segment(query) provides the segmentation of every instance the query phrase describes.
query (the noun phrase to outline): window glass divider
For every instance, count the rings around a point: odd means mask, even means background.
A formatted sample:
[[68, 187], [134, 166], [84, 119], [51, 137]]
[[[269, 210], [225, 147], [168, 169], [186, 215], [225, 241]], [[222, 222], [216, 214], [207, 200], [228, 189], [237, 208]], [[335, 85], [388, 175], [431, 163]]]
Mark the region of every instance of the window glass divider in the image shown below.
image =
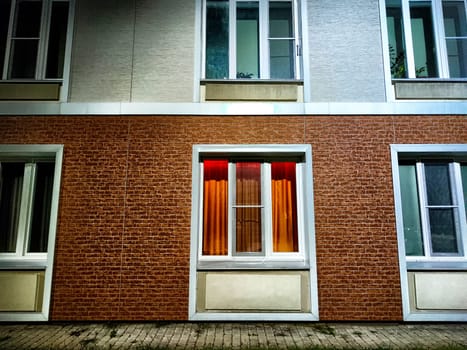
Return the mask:
[[36, 167], [35, 164], [30, 163], [26, 163], [24, 168], [23, 185], [21, 199], [21, 204], [19, 218], [16, 247], [16, 255], [21, 256], [25, 255], [27, 248], [27, 244], [30, 230], [32, 210], [33, 200], [33, 193], [35, 178], [35, 171]]
[[453, 172], [453, 181], [455, 182], [454, 186], [456, 189], [455, 193], [456, 201], [458, 208], [456, 217], [458, 218], [458, 232], [457, 237], [459, 244], [460, 255], [464, 256], [467, 251], [467, 239], [462, 239], [467, 237], [467, 218], [466, 211], [464, 207], [465, 200], [464, 193], [462, 189], [462, 185], [461, 168], [459, 162], [455, 162], [452, 166], [454, 171]]
[[425, 177], [424, 166], [422, 162], [417, 162], [416, 165], [417, 177], [417, 181], [419, 196], [419, 202], [422, 231], [423, 244], [425, 256], [433, 256], [431, 238], [429, 235], [430, 229], [428, 209], [427, 202], [427, 193], [425, 181]]
[[402, 15], [404, 24], [404, 34], [406, 55], [408, 75], [406, 76], [409, 78], [416, 78], [415, 65], [413, 42], [412, 34], [411, 25], [410, 5], [409, 0], [402, 0]]

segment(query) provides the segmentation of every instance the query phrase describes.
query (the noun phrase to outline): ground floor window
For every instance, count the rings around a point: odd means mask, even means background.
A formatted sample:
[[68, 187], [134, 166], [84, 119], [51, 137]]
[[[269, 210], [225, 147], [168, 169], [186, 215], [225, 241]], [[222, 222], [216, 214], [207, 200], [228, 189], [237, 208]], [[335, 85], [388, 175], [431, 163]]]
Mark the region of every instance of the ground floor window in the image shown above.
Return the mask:
[[462, 320], [466, 318], [467, 302], [464, 296], [467, 281], [467, 145], [392, 145], [392, 155], [397, 227], [398, 232], [402, 285], [404, 296], [404, 317], [408, 320]]
[[47, 320], [50, 297], [53, 255], [57, 217], [62, 155], [63, 147], [59, 145], [0, 145], [0, 283], [2, 287], [0, 293], [0, 320]]
[[313, 201], [311, 159], [311, 147], [307, 145], [198, 145], [193, 148], [192, 265], [190, 287], [191, 319], [292, 319], [301, 320], [317, 318], [317, 293], [314, 248]]

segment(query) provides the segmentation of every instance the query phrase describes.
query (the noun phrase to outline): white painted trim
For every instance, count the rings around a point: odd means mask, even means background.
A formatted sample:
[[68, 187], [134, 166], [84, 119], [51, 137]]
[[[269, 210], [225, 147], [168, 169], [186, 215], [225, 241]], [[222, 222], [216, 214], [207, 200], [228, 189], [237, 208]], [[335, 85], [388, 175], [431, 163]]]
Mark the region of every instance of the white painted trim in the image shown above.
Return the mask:
[[69, 0], [69, 7], [67, 33], [65, 50], [64, 55], [62, 85], [60, 89], [60, 102], [65, 102], [69, 99], [69, 94], [71, 74], [71, 65], [72, 47], [74, 28], [75, 6], [75, 0]]
[[130, 103], [126, 102], [78, 103], [43, 102], [22, 102], [0, 102], [0, 116], [5, 115], [19, 116], [24, 115], [122, 115], [130, 116], [135, 115], [187, 115], [191, 116], [202, 115], [228, 116], [247, 115], [259, 116], [270, 115], [359, 115], [428, 115], [467, 115], [467, 101], [453, 101], [449, 102], [437, 101], [430, 102], [412, 101], [369, 103], [305, 103], [283, 102], [272, 103], [262, 102], [240, 102], [220, 103], [216, 102], [196, 103], [189, 102], [185, 103]]
[[205, 69], [202, 64], [202, 62], [205, 62], [204, 55], [205, 57], [205, 40], [202, 39], [205, 37], [205, 24], [203, 22], [205, 17], [203, 14], [205, 11], [205, 1], [201, 0], [195, 0], [195, 9], [194, 32], [194, 55], [193, 59], [194, 65], [193, 93], [193, 102], [200, 102], [200, 83], [201, 78], [205, 73]]
[[[55, 168], [51, 210], [49, 227], [48, 250], [45, 259], [40, 261], [40, 265], [44, 267], [45, 272], [44, 291], [43, 295], [42, 312], [0, 312], [0, 321], [47, 321], [49, 317], [49, 312], [51, 299], [53, 268], [57, 224], [58, 216], [59, 198], [61, 178], [63, 154], [64, 145], [0, 145], [0, 156], [32, 156], [47, 155], [55, 158]], [[20, 263], [23, 269], [37, 269], [37, 262], [27, 257], [23, 258], [14, 257], [12, 260], [13, 264], [9, 263], [7, 258], [0, 260], [0, 265], [2, 265], [2, 269], [15, 269], [15, 263]]]
[[388, 34], [387, 23], [386, 6], [385, 4], [386, 0], [379, 0], [380, 15], [381, 37], [381, 41], [382, 47], [384, 76], [386, 97], [386, 101], [395, 101], [395, 93], [394, 88], [392, 84], [391, 69]]

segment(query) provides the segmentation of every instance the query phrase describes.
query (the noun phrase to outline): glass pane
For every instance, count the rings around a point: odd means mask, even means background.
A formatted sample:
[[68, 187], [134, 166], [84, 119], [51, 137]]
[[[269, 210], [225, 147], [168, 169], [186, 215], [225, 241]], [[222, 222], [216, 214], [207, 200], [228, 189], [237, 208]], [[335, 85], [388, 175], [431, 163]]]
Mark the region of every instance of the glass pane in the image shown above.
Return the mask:
[[432, 249], [432, 253], [458, 253], [458, 246], [457, 241], [454, 209], [429, 209], [429, 218], [431, 235]]
[[223, 79], [229, 77], [229, 4], [227, 0], [208, 0], [206, 4], [206, 78], [211, 79]]
[[269, 38], [292, 38], [293, 36], [292, 6], [291, 2], [270, 2], [269, 15]]
[[0, 252], [16, 252], [16, 245], [18, 225], [21, 201], [24, 171], [24, 163], [1, 163], [0, 166]]
[[425, 164], [424, 168], [425, 172], [426, 183], [427, 199], [428, 205], [452, 205], [452, 198], [450, 181], [449, 164]]
[[273, 252], [298, 252], [297, 204], [296, 181], [296, 162], [273, 162], [271, 165], [271, 175], [272, 181], [271, 185], [272, 199]]
[[227, 234], [228, 236], [228, 164], [227, 160], [204, 160], [204, 181], [203, 210], [203, 255], [227, 255], [228, 245]]
[[5, 53], [6, 47], [10, 12], [11, 0], [0, 0], [0, 79], [2, 79], [4, 60]]
[[386, 10], [389, 48], [392, 78], [407, 78], [407, 66], [405, 52], [405, 43], [403, 25], [402, 9], [400, 0], [386, 1]]
[[262, 208], [236, 208], [236, 253], [258, 253], [262, 251], [261, 216], [262, 212]]
[[38, 0], [18, 0], [17, 2], [15, 18], [14, 31], [13, 36], [23, 38], [38, 38], [40, 34], [41, 15], [42, 9], [42, 2]]
[[463, 191], [464, 201], [464, 205], [466, 213], [466, 217], [467, 215], [467, 164], [462, 164], [461, 167], [461, 174]]
[[12, 40], [12, 50], [10, 66], [10, 73], [9, 78], [16, 79], [14, 78], [33, 79], [35, 78], [36, 63], [37, 59], [38, 40], [34, 39], [28, 40]]
[[279, 40], [270, 40], [270, 77], [273, 79], [294, 79], [294, 40]]
[[257, 162], [238, 162], [236, 165], [236, 198], [235, 202], [236, 206], [242, 206], [236, 209], [236, 216], [235, 220], [236, 232], [236, 252], [261, 252], [262, 248], [262, 228], [261, 217], [262, 213], [261, 202], [261, 163]]
[[451, 78], [463, 78], [467, 77], [467, 39], [447, 39], [446, 42], [449, 67], [449, 74]]
[[458, 78], [467, 77], [467, 24], [465, 6], [463, 2], [455, 1], [443, 1], [443, 10], [444, 24], [446, 39], [447, 51], [449, 67], [449, 73], [451, 78]]
[[52, 200], [52, 196], [54, 173], [54, 163], [38, 163], [36, 170], [36, 182], [35, 187], [31, 229], [28, 246], [28, 252], [47, 252], [48, 237], [50, 220], [50, 213]]
[[236, 164], [236, 205], [261, 205], [261, 163], [257, 162], [240, 162]]
[[236, 41], [237, 49], [236, 53], [237, 57], [237, 78], [259, 78], [260, 65], [259, 64], [259, 15], [258, 2], [239, 2], [237, 5], [237, 14], [236, 29], [237, 39]]
[[422, 234], [417, 185], [415, 165], [400, 165], [399, 170], [401, 197], [403, 222], [404, 230], [405, 247], [407, 256], [420, 256], [424, 255]]
[[433, 30], [433, 25], [431, 3], [429, 2], [410, 1], [410, 11], [412, 35], [416, 75], [418, 77], [435, 77], [439, 74], [437, 72], [436, 51]]
[[464, 3], [460, 1], [443, 1], [443, 12], [445, 32], [446, 37], [463, 37], [467, 36], [467, 28], [466, 11]]
[[52, 11], [47, 55], [46, 78], [54, 78], [59, 79], [63, 77], [63, 68], [67, 33], [68, 11], [68, 2], [54, 2], [52, 6]]

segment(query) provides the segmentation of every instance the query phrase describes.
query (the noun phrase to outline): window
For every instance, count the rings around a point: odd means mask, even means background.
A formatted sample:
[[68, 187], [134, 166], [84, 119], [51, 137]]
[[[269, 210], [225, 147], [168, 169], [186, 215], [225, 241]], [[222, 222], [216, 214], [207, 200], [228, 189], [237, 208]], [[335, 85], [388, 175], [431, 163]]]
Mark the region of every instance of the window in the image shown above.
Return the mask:
[[[305, 262], [305, 229], [306, 225], [305, 214], [307, 206], [304, 200], [306, 183], [308, 178], [305, 155], [295, 152], [267, 153], [251, 151], [247, 148], [240, 147], [221, 155], [216, 152], [200, 152], [198, 165], [199, 183], [199, 208], [198, 212], [199, 261], [207, 264], [211, 261], [223, 261], [228, 263], [257, 262], [260, 266], [264, 261], [285, 260]], [[203, 146], [211, 148], [216, 146]]]
[[300, 55], [299, 20], [297, 0], [282, 1], [268, 0], [204, 0], [204, 31], [205, 35], [204, 48], [204, 67], [203, 78], [211, 79], [300, 79], [300, 61], [296, 58]]
[[53, 262], [57, 220], [63, 145], [0, 145], [0, 279], [2, 283], [3, 293], [0, 302], [0, 321], [44, 321], [48, 320], [52, 281]]
[[43, 161], [31, 162], [6, 161], [0, 163], [0, 228], [0, 254], [6, 254], [16, 256], [21, 256], [47, 252], [48, 237], [50, 222], [54, 173], [54, 161], [48, 162]]
[[467, 164], [449, 161], [425, 160], [412, 163], [401, 163], [399, 167], [406, 252], [407, 256], [424, 256], [428, 257], [441, 256], [464, 256], [463, 242], [467, 237], [466, 210], [465, 194], [467, 194]]
[[392, 78], [467, 78], [467, 22], [466, 17], [467, 5], [464, 0], [386, 0], [386, 10]]
[[65, 0], [0, 0], [0, 64], [2, 80], [59, 80], [63, 79], [70, 4]]
[[[434, 261], [450, 259], [465, 259], [467, 252], [467, 156], [464, 152], [456, 154], [440, 151], [429, 153], [399, 153], [397, 168], [398, 188], [395, 193], [400, 192], [400, 197], [396, 197], [396, 202], [400, 201], [399, 223], [403, 236], [407, 261], [430, 260]], [[407, 148], [410, 152], [411, 146], [400, 146], [400, 148]]]

